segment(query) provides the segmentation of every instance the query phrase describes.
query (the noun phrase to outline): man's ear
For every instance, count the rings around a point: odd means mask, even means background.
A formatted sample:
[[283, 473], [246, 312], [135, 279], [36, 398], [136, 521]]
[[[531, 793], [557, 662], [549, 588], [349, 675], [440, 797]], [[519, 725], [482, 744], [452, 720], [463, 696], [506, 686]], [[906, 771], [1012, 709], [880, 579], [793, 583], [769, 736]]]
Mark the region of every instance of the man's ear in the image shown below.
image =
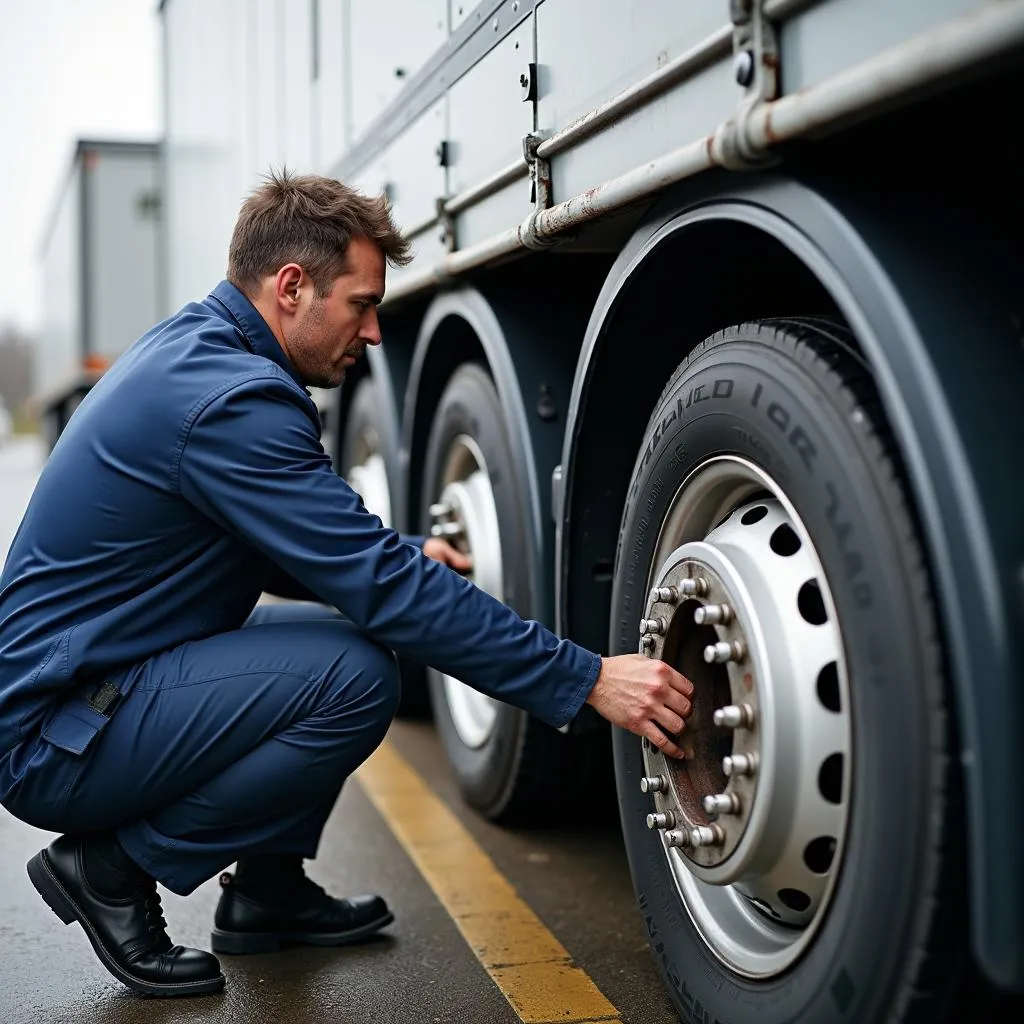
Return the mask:
[[303, 270], [298, 264], [290, 263], [280, 268], [275, 277], [275, 298], [278, 306], [282, 313], [294, 315], [299, 307], [302, 290], [308, 282]]

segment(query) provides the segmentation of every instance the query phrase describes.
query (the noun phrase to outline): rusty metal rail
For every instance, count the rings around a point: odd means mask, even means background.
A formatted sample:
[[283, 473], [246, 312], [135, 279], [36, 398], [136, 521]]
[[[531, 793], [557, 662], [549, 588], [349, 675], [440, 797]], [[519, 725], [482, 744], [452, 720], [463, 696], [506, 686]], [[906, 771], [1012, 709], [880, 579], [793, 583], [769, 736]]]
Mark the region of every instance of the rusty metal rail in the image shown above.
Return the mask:
[[[745, 152], [768, 153], [773, 146], [840, 123], [850, 115], [861, 114], [980, 62], [996, 58], [1024, 45], [1024, 2], [1004, 2], [945, 23], [805, 90], [754, 106], [740, 121], [730, 117], [712, 134], [689, 143], [550, 208], [532, 213], [524, 222], [472, 247], [455, 251], [429, 269], [403, 276], [389, 289], [386, 301], [390, 304], [463, 274], [467, 271], [527, 247], [529, 239], [555, 239], [564, 232], [653, 196], [665, 187], [713, 167], [727, 167], [728, 153], [735, 152], [737, 135], [742, 132]], [[605, 124], [612, 115], [599, 115], [600, 108], [575, 124]], [[776, 7], [788, 7], [786, 0], [778, 0]]]

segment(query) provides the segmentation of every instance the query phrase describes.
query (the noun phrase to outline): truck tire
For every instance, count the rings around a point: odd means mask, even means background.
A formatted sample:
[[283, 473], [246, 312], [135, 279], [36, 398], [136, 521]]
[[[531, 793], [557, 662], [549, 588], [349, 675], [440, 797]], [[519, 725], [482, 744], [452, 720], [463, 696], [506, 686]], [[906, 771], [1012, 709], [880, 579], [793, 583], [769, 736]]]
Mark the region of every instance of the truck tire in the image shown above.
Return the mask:
[[[445, 389], [432, 424], [424, 465], [424, 531], [433, 525], [448, 530], [451, 541], [474, 556], [473, 582], [528, 618], [533, 616], [537, 598], [531, 591], [527, 571], [532, 539], [526, 524], [525, 483], [517, 479], [507, 425], [494, 384], [483, 366], [468, 362], [457, 369]], [[550, 771], [559, 771], [569, 740], [519, 709], [493, 700], [432, 668], [427, 671], [435, 722], [466, 802], [491, 819], [505, 821], [534, 817], [543, 811], [545, 791], [550, 791]]]
[[613, 744], [621, 819], [632, 876], [653, 952], [683, 1021], [764, 1024], [942, 1020], [964, 960], [963, 839], [939, 638], [918, 531], [869, 373], [842, 326], [809, 319], [750, 323], [727, 329], [699, 345], [678, 368], [654, 409], [630, 483], [616, 559], [609, 640], [612, 652], [640, 651], [674, 664], [695, 683], [693, 716], [680, 738], [692, 759], [668, 764], [648, 742], [616, 729]]
[[[348, 405], [340, 459], [341, 474], [363, 499], [364, 505], [388, 526], [392, 525], [392, 504], [388, 462], [395, 458], [395, 427], [381, 411], [383, 407], [377, 396], [377, 384], [372, 376], [366, 375], [356, 384]], [[430, 717], [430, 702], [423, 666], [399, 657], [401, 676], [401, 695], [396, 714], [399, 718], [425, 719]]]

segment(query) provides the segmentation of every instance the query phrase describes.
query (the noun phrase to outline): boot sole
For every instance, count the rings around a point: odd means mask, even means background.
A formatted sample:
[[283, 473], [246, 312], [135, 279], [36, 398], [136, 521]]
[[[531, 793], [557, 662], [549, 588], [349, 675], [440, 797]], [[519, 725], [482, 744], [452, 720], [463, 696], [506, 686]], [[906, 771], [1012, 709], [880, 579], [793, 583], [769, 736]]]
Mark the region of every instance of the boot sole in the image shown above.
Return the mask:
[[44, 849], [27, 862], [27, 872], [32, 883], [48, 906], [66, 926], [77, 921], [83, 928], [98, 958], [110, 973], [129, 988], [146, 995], [161, 997], [169, 997], [206, 994], [222, 990], [226, 982], [223, 974], [208, 980], [170, 984], [148, 982], [133, 976], [117, 963], [103, 945], [88, 917], [76, 903], [56, 875]]
[[214, 929], [211, 934], [211, 949], [216, 953], [239, 955], [280, 951], [282, 947], [290, 945], [306, 945], [328, 947], [342, 946], [358, 942], [393, 922], [395, 916], [389, 912], [381, 917], [358, 928], [342, 932], [328, 933], [306, 932], [237, 932]]

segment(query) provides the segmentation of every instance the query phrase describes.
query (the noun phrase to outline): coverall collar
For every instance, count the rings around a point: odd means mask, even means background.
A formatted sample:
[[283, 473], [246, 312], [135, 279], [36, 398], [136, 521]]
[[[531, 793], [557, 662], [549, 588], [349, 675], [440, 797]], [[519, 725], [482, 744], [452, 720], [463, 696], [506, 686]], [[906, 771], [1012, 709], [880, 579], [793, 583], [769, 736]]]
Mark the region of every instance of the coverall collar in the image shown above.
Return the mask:
[[305, 387], [297, 372], [277, 339], [258, 310], [242, 292], [226, 280], [222, 280], [210, 295], [224, 306], [242, 330], [249, 347], [256, 354], [267, 358], [274, 362], [287, 372], [300, 386]]

